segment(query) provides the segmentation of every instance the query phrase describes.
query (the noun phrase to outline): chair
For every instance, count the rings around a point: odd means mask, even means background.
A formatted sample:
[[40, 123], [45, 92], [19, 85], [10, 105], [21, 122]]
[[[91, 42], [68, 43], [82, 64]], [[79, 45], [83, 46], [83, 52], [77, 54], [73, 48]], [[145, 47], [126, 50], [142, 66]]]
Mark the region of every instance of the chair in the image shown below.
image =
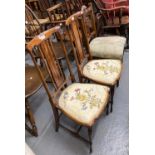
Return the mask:
[[91, 55], [95, 58], [105, 58], [118, 59], [123, 61], [124, 47], [125, 47], [126, 39], [125, 37], [117, 36], [104, 36], [96, 37], [97, 35], [96, 25], [98, 25], [95, 20], [95, 16], [94, 16], [92, 4], [90, 2], [89, 7], [83, 7], [82, 11], [83, 13], [85, 23], [86, 27], [86, 29], [87, 35], [89, 31], [91, 35], [91, 39], [88, 38], [89, 42]]
[[[29, 101], [28, 101], [30, 97], [36, 93], [41, 87], [42, 86], [42, 82], [39, 76], [38, 75], [36, 68], [34, 66], [26, 65], [25, 70], [25, 105], [26, 117], [28, 120], [30, 124], [29, 126], [28, 123], [25, 123], [25, 126], [26, 128], [32, 135], [37, 136], [38, 136], [37, 126], [36, 125], [32, 110], [31, 111], [31, 107]], [[45, 69], [41, 67], [40, 68], [40, 69], [42, 73], [45, 78], [47, 77], [47, 73]]]
[[[86, 33], [86, 28], [83, 15], [82, 12], [80, 12], [75, 15], [76, 16], [73, 15], [67, 19], [66, 24], [68, 26], [68, 30], [71, 37], [72, 35], [73, 41], [72, 45], [75, 46], [74, 50], [73, 50], [76, 62], [77, 65], [79, 78], [80, 82], [83, 82], [83, 79], [88, 79], [89, 82], [90, 80], [96, 83], [109, 86], [111, 91], [111, 111], [110, 109], [111, 113], [113, 109], [113, 99], [115, 86], [117, 83], [117, 87], [118, 86], [122, 68], [122, 63], [120, 60], [112, 59], [99, 59], [93, 60], [90, 51], [89, 44]], [[81, 32], [83, 36], [82, 37], [80, 36]], [[107, 113], [108, 115], [108, 110]]]
[[26, 0], [26, 4], [30, 7], [37, 16], [38, 18], [43, 19], [47, 17], [47, 14], [46, 9], [50, 7], [51, 5], [49, 1], [50, 0]]
[[103, 24], [103, 31], [111, 29], [109, 30], [115, 29], [120, 35], [120, 31], [124, 29], [123, 35], [125, 35], [128, 39], [128, 35], [129, 19], [129, 14], [126, 12], [129, 12], [129, 7], [127, 5], [127, 0], [125, 0], [109, 2], [102, 0], [94, 0], [94, 2], [98, 10], [102, 16]]
[[[74, 83], [75, 79], [72, 72], [72, 67], [68, 58], [65, 46], [64, 45], [63, 40], [60, 33], [60, 28], [61, 27], [57, 26], [50, 29], [35, 37], [33, 40], [28, 43], [27, 48], [33, 60], [44, 85], [44, 87], [47, 93], [52, 107], [55, 120], [55, 130], [58, 131], [59, 126], [63, 127], [90, 144], [90, 153], [92, 150], [92, 137], [91, 139], [92, 131], [92, 127], [97, 119], [102, 113], [106, 108], [108, 102], [109, 96], [109, 88], [101, 85], [96, 84]], [[65, 55], [66, 60], [68, 69], [70, 74], [63, 74], [64, 70], [62, 70], [57, 59], [55, 55], [53, 44], [50, 40], [52, 35], [58, 35], [61, 40], [62, 49]], [[47, 70], [53, 83], [52, 89], [46, 82], [35, 60], [33, 52], [38, 49], [39, 49], [41, 53], [43, 59]], [[76, 132], [67, 128], [59, 122], [62, 114], [66, 116], [76, 123], [80, 126]], [[79, 132], [82, 126], [88, 127], [88, 133], [89, 141], [79, 135]]]
[[34, 36], [39, 34], [40, 33], [44, 30], [45, 30], [47, 25], [51, 23], [50, 22], [49, 18], [41, 19], [40, 20], [37, 16], [26, 3], [25, 6], [25, 29], [26, 41], [27, 41], [31, 40]]

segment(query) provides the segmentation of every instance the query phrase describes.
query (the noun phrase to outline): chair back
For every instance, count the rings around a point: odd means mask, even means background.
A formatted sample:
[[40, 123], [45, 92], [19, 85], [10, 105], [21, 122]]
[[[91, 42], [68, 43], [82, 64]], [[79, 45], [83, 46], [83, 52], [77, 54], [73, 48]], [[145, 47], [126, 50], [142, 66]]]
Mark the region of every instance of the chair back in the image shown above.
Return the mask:
[[91, 2], [90, 4], [89, 2], [88, 7], [84, 6], [83, 5], [81, 11], [83, 12], [84, 20], [85, 26], [86, 24], [86, 29], [87, 37], [89, 41], [90, 42], [93, 38], [97, 37], [96, 24], [97, 24], [93, 9], [93, 6]]
[[70, 12], [67, 7], [66, 3], [61, 3], [57, 4], [47, 9], [48, 15], [52, 24], [55, 25], [57, 25], [59, 23], [65, 23], [65, 20], [70, 16]]
[[[56, 26], [40, 34], [30, 41], [26, 47], [28, 51], [31, 56], [37, 70], [41, 78], [46, 91], [49, 97], [49, 99], [53, 101], [53, 96], [63, 89], [69, 80], [70, 80], [74, 81], [74, 77], [72, 71], [71, 65], [68, 58], [66, 51], [66, 47], [64, 45], [61, 35], [59, 31], [60, 30], [60, 26]], [[69, 76], [65, 76], [64, 71], [60, 66], [59, 62], [56, 57], [55, 54], [56, 51], [55, 50], [53, 44], [52, 37], [56, 35], [60, 35], [59, 36], [61, 42], [62, 50], [64, 53], [69, 71]], [[41, 57], [44, 67], [49, 75], [50, 80], [51, 80], [54, 87], [54, 90], [52, 94], [51, 93], [49, 86], [48, 84], [47, 86], [46, 80], [43, 75], [36, 60], [35, 59], [35, 52], [38, 51], [40, 52]]]
[[78, 11], [80, 11], [83, 4], [83, 1], [81, 0], [65, 0], [66, 6], [67, 4], [68, 9], [70, 12], [70, 14], [72, 14]]
[[36, 15], [35, 14], [27, 4], [25, 4], [25, 32], [26, 40], [30, 40], [31, 39], [36, 35], [37, 35], [42, 32], [43, 29], [42, 28], [40, 24]]
[[128, 6], [124, 3], [128, 1], [126, 0], [118, 1], [106, 2], [103, 0], [94, 0], [95, 3], [97, 8], [102, 15], [103, 16], [104, 24], [105, 29], [107, 27], [105, 26], [110, 27], [119, 27], [123, 24], [128, 22], [128, 18], [123, 19], [123, 16], [126, 16], [126, 10], [128, 10]]
[[86, 32], [86, 26], [84, 20], [84, 15], [82, 11], [80, 11], [76, 13], [69, 17], [66, 21], [67, 28], [70, 38], [72, 38], [73, 44], [75, 46], [74, 51], [73, 49], [74, 54], [78, 69], [78, 73], [81, 74], [82, 68], [86, 63], [87, 63], [88, 59], [92, 59], [92, 57], [90, 53], [89, 44]]

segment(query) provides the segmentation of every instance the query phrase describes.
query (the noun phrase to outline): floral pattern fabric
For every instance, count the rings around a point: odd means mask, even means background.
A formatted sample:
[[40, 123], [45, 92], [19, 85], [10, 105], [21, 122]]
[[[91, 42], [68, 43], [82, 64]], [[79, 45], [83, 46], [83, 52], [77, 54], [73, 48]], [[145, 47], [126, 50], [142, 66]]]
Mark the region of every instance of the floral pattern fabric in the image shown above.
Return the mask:
[[120, 77], [121, 69], [122, 68], [121, 61], [119, 60], [103, 59], [101, 60], [93, 60], [89, 62], [84, 66], [83, 71], [83, 75], [93, 80], [95, 80], [99, 82], [111, 85], [114, 85]]
[[61, 109], [75, 120], [82, 123], [80, 124], [82, 124], [90, 126], [102, 111], [103, 111], [106, 106], [108, 100], [109, 92], [109, 88], [105, 86], [94, 84], [85, 84], [75, 83], [66, 88], [62, 93], [59, 99], [59, 106]]
[[123, 55], [124, 47], [125, 47], [126, 39], [125, 37], [115, 36], [110, 36], [106, 37], [97, 37], [90, 42], [90, 51], [92, 55], [92, 56], [100, 58], [105, 58], [118, 59], [122, 59]]

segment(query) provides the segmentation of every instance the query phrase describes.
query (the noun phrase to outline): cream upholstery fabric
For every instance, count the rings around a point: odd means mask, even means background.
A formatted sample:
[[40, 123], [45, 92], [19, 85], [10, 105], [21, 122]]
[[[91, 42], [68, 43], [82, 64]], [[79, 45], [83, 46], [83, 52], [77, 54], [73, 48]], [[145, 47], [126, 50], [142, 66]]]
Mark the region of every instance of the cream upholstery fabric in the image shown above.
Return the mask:
[[105, 108], [108, 100], [109, 88], [105, 86], [94, 84], [85, 84], [76, 83], [72, 84], [63, 91], [59, 99], [59, 105], [60, 109], [74, 120], [82, 124], [83, 125], [91, 126], [94, 122], [95, 120]]
[[122, 65], [121, 66], [121, 61], [119, 60], [104, 59], [100, 60], [102, 59], [98, 60], [93, 60], [89, 62], [84, 66], [83, 71], [83, 75], [93, 80], [97, 80], [99, 82], [106, 83], [104, 84], [114, 85], [116, 83], [120, 76]]
[[106, 37], [97, 37], [90, 42], [90, 51], [92, 55], [92, 56], [101, 58], [122, 59], [124, 47], [126, 42], [126, 38], [125, 37], [115, 36], [108, 36]]

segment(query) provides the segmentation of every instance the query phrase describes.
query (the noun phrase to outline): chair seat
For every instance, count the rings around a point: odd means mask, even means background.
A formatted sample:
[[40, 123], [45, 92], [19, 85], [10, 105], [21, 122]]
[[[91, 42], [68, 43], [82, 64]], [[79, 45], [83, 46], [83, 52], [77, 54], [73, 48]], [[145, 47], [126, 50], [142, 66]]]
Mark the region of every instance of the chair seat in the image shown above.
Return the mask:
[[90, 42], [90, 51], [92, 55], [92, 56], [100, 58], [107, 58], [118, 59], [122, 59], [123, 55], [124, 47], [126, 42], [126, 38], [125, 37], [115, 36], [109, 36], [105, 37], [97, 37]]
[[91, 126], [92, 126], [94, 122], [104, 110], [107, 104], [109, 95], [109, 87], [104, 86], [96, 84], [86, 84], [74, 83], [67, 87], [62, 93], [59, 99], [59, 108], [69, 117], [73, 120], [77, 122], [82, 125]]
[[113, 60], [107, 59], [104, 59], [100, 60], [93, 60], [89, 62], [84, 66], [83, 71], [83, 75], [88, 78], [98, 82], [112, 86], [115, 85], [117, 81], [120, 77], [121, 71], [122, 69], [122, 65], [120, 60]]

